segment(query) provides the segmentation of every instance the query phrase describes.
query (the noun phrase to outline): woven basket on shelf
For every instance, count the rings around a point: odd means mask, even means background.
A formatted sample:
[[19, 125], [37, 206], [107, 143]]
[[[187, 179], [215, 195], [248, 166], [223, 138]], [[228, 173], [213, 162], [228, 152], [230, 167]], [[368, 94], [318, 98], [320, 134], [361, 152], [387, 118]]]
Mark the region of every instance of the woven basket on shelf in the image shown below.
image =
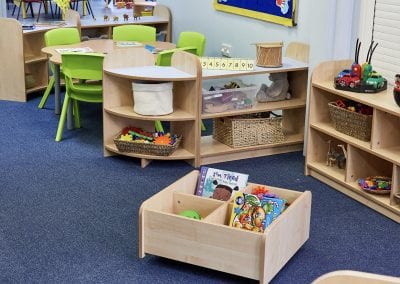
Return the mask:
[[172, 154], [178, 147], [182, 138], [181, 136], [177, 137], [175, 143], [172, 145], [161, 145], [157, 144], [147, 143], [132, 141], [125, 141], [118, 139], [121, 135], [120, 133], [115, 139], [114, 137], [114, 142], [116, 146], [120, 152], [130, 152], [140, 154], [151, 155], [164, 156], [168, 156]]
[[282, 128], [282, 117], [262, 118], [255, 114], [250, 116], [248, 115], [242, 116], [218, 118], [214, 119], [213, 138], [222, 143], [234, 148], [258, 145], [279, 143], [285, 141], [285, 137]]
[[330, 116], [336, 130], [343, 133], [363, 141], [370, 141], [372, 120], [372, 115], [366, 115], [356, 112], [351, 111], [341, 107], [337, 106], [335, 102], [329, 102], [328, 105]]

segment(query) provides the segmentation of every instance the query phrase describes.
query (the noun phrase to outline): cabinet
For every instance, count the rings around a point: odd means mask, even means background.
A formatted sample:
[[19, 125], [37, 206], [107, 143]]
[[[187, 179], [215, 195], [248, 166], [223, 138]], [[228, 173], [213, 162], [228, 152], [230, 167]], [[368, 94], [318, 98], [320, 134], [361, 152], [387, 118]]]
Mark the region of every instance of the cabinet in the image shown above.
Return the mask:
[[[301, 150], [303, 146], [304, 133], [304, 121], [306, 100], [308, 69], [307, 64], [288, 58], [284, 58], [282, 68], [263, 68], [257, 67], [251, 71], [201, 70], [199, 58], [184, 52], [174, 53], [171, 67], [165, 67], [153, 66], [154, 58], [149, 54], [138, 49], [139, 52], [125, 55], [120, 52], [109, 56], [105, 59], [103, 84], [104, 88], [104, 145], [105, 155], [120, 154], [140, 158], [144, 167], [151, 159], [163, 159], [170, 160], [174, 159], [185, 160], [195, 167], [205, 164], [255, 157], [292, 151]], [[202, 114], [202, 97], [201, 88], [203, 80], [218, 78], [229, 78], [246, 75], [267, 74], [274, 72], [287, 72], [293, 99], [284, 101], [264, 103], [257, 103], [253, 108], [233, 111], [209, 114]], [[287, 138], [284, 142], [273, 144], [236, 148], [232, 148], [215, 140], [210, 136], [201, 136], [200, 124], [202, 119], [205, 119], [269, 111], [282, 110], [283, 118], [283, 130]], [[113, 139], [124, 126], [133, 125], [153, 128], [155, 120], [171, 122], [171, 133], [183, 134], [183, 141], [176, 152], [167, 157], [151, 156], [119, 152], [113, 143]], [[164, 116], [140, 116], [133, 112], [132, 84], [133, 80], [156, 81], [174, 81], [174, 113]]]
[[[399, 201], [396, 197], [400, 190], [400, 109], [395, 103], [391, 88], [386, 91], [374, 94], [358, 93], [336, 90], [333, 81], [335, 76], [338, 72], [351, 66], [352, 62], [348, 60], [325, 62], [316, 67], [313, 73], [310, 98], [306, 163], [305, 172], [364, 204], [394, 220], [400, 223], [400, 208]], [[328, 103], [340, 99], [348, 99], [373, 107], [373, 112], [371, 132], [371, 140], [366, 142], [336, 131], [328, 113]], [[357, 182], [358, 178], [363, 178], [369, 176], [387, 176], [392, 177], [392, 189], [390, 195], [377, 195], [368, 193], [360, 189]], [[331, 140], [336, 144], [344, 144], [347, 150], [347, 163], [344, 169], [327, 166], [326, 159], [328, 148], [327, 140]]]
[[[196, 187], [199, 171], [193, 171], [142, 203], [139, 212], [139, 255], [142, 259], [147, 253], [221, 271], [257, 280], [261, 283], [268, 283], [307, 240], [309, 236], [311, 205], [311, 195], [310, 191], [300, 192], [279, 188], [269, 187], [270, 191], [288, 200], [291, 205], [272, 223], [264, 233], [248, 231], [228, 226], [232, 209], [232, 202], [226, 202], [193, 195]], [[179, 212], [191, 209], [200, 213], [202, 220], [197, 220], [179, 216]], [[249, 183], [244, 192], [251, 191], [252, 187], [257, 185]]]

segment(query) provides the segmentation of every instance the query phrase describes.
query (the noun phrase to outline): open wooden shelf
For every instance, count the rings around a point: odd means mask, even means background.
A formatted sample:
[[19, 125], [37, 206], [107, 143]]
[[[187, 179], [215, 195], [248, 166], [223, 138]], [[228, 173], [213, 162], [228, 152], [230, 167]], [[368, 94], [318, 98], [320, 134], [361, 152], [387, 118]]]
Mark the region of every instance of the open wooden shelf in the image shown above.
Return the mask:
[[[117, 53], [108, 55], [105, 60], [103, 84], [104, 90], [104, 150], [105, 156], [116, 154], [139, 157], [133, 154], [119, 153], [112, 146], [112, 140], [122, 128], [130, 125], [143, 127], [151, 131], [154, 130], [154, 123], [149, 123], [157, 120], [170, 122], [171, 128], [171, 133], [183, 135], [181, 148], [187, 151], [177, 155], [172, 155], [163, 159], [176, 159], [180, 157], [195, 167], [205, 164], [269, 155], [300, 150], [303, 148], [308, 69], [307, 64], [288, 58], [283, 59], [283, 68], [265, 68], [257, 67], [252, 71], [206, 70], [202, 70], [199, 58], [188, 53], [182, 52], [175, 52], [172, 58], [172, 65], [168, 67], [154, 66], [154, 59], [145, 49], [138, 49], [137, 53], [124, 56], [124, 51], [120, 49]], [[287, 72], [292, 98], [288, 100], [264, 103], [256, 103], [253, 108], [220, 113], [202, 114], [202, 81], [211, 78], [226, 78], [234, 76], [268, 74], [272, 72]], [[208, 119], [245, 114], [271, 111], [276, 110], [282, 112], [282, 129], [287, 139], [280, 143], [252, 146], [240, 148], [232, 148], [215, 140], [211, 137], [201, 137], [201, 119]], [[133, 112], [134, 104], [132, 85], [137, 80], [148, 82], [173, 82], [173, 114], [161, 116], [147, 116], [139, 115]], [[186, 154], [190, 152], [190, 157]]]
[[[321, 63], [314, 71], [312, 79], [307, 143], [306, 174], [311, 175], [386, 216], [400, 223], [400, 200], [394, 196], [400, 192], [400, 127], [400, 109], [396, 104], [390, 89], [377, 93], [357, 93], [335, 89], [333, 82], [335, 76], [338, 72], [351, 66], [352, 62], [348, 60], [342, 61], [333, 61]], [[370, 141], [363, 141], [340, 132], [335, 129], [333, 123], [330, 119], [328, 109], [328, 103], [343, 98], [358, 102], [373, 107], [373, 112]], [[372, 194], [361, 189], [357, 182], [359, 178], [365, 178], [369, 176], [387, 176], [392, 178], [392, 189], [390, 195], [380, 195]], [[343, 144], [347, 149], [346, 169], [340, 169], [325, 165], [328, 148], [327, 141], [332, 140], [336, 145]]]

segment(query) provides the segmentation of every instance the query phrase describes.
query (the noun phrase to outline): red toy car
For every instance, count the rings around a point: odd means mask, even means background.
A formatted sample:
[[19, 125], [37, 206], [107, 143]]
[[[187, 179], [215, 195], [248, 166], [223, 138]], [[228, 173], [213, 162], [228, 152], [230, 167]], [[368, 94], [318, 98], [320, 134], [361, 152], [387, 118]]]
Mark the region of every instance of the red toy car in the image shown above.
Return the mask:
[[351, 76], [351, 74], [343, 74], [343, 76], [336, 79], [336, 84], [342, 86], [340, 87], [345, 87], [347, 86], [351, 88], [355, 88], [355, 87], [360, 85], [360, 78], [357, 76]]

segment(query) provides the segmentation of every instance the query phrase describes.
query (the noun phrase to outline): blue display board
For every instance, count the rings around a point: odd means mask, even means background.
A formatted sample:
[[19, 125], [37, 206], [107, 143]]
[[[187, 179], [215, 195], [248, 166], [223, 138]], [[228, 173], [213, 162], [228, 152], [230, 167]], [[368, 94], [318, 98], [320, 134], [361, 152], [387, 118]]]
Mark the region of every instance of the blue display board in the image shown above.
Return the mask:
[[287, 26], [296, 26], [295, 20], [296, 2], [298, 0], [214, 0], [214, 6], [216, 10], [232, 13], [238, 14], [266, 21], [268, 21], [280, 24]]

